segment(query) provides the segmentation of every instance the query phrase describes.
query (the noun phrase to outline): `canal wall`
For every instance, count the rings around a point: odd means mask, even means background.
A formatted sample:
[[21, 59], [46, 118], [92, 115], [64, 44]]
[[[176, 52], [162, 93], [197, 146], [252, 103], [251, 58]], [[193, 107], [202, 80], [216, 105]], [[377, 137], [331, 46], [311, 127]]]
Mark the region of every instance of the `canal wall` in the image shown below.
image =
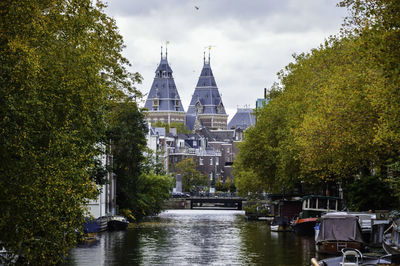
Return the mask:
[[190, 209], [190, 201], [188, 201], [185, 199], [170, 199], [165, 201], [164, 200], [163, 208], [164, 210], [177, 209]]

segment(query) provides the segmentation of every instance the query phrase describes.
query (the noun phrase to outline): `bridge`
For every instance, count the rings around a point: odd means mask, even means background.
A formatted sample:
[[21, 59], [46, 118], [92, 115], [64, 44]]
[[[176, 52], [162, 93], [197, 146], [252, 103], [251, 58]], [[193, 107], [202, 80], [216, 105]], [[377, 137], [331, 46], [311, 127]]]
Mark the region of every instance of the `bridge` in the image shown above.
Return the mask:
[[190, 209], [192, 209], [198, 207], [203, 208], [204, 206], [202, 205], [207, 204], [213, 204], [215, 208], [217, 206], [223, 208], [233, 208], [233, 207], [239, 210], [242, 210], [242, 203], [245, 199], [238, 197], [189, 197], [191, 198], [186, 198], [186, 200], [190, 201]]

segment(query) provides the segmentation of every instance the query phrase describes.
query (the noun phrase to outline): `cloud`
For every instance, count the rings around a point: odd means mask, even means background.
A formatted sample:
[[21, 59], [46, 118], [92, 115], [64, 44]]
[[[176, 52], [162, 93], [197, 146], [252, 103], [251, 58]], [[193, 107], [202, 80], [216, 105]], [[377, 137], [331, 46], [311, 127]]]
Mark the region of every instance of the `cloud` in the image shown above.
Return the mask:
[[291, 54], [305, 52], [317, 47], [330, 35], [338, 33], [346, 11], [336, 7], [335, 1], [329, 0], [250, 0], [153, 0], [139, 1], [111, 0], [106, 12], [115, 18], [126, 45], [124, 53], [133, 65], [131, 70], [140, 72], [144, 78], [143, 84], [136, 86], [144, 93], [148, 92], [154, 77], [154, 72], [160, 59], [160, 46], [169, 39], [168, 58], [174, 73], [175, 82], [186, 110], [203, 64], [203, 52], [208, 45], [213, 45], [211, 52], [211, 64], [225, 106], [232, 118], [238, 105], [250, 104], [254, 108], [256, 98], [263, 97], [263, 88], [271, 86], [277, 79], [275, 74], [293, 60]]

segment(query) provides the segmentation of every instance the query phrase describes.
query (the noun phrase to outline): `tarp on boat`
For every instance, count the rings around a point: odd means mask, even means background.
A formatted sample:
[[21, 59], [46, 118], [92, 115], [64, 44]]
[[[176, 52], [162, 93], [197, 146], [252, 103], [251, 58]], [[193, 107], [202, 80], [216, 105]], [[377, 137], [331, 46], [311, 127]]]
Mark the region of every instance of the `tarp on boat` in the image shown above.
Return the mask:
[[363, 243], [361, 228], [358, 221], [357, 217], [349, 215], [328, 215], [322, 217], [321, 220], [320, 229], [317, 237], [316, 242], [329, 241], [354, 241], [358, 242]]

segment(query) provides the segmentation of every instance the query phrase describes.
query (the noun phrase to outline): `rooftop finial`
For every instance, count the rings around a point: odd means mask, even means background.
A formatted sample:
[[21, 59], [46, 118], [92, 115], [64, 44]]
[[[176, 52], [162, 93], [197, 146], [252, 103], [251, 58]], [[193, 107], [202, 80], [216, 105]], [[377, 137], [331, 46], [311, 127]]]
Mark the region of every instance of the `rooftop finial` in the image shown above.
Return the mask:
[[203, 61], [205, 65], [205, 50], [203, 53]]
[[169, 41], [166, 41], [166, 57], [165, 57], [167, 60], [168, 52], [168, 47]]
[[162, 52], [163, 46], [161, 46], [161, 61], [163, 58], [163, 50]]

